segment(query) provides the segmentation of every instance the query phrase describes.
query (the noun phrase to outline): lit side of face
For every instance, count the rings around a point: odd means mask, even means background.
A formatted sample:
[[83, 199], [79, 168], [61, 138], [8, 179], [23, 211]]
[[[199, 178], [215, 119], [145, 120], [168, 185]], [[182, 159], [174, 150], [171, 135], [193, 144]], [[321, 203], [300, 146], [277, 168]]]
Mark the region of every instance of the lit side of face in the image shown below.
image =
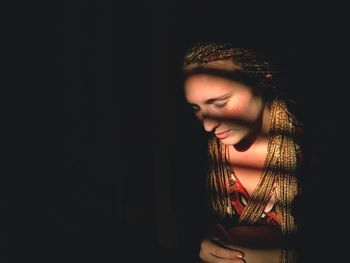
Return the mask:
[[192, 107], [197, 118], [203, 123], [204, 129], [208, 132], [214, 132], [219, 139], [226, 145], [235, 145], [240, 142], [252, 133], [264, 110], [264, 103], [262, 98], [253, 94], [251, 88], [243, 83], [220, 77], [202, 74], [189, 76], [185, 81], [184, 86], [185, 97], [187, 101]]

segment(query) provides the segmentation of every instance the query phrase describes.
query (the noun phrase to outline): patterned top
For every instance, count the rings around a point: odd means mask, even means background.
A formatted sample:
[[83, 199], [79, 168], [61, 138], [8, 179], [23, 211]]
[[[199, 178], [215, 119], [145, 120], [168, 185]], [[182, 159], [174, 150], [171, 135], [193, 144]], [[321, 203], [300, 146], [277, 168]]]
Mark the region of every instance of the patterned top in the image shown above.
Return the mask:
[[[230, 180], [229, 185], [231, 200], [231, 205], [232, 203], [233, 212], [232, 210], [233, 215], [241, 215], [243, 212], [244, 208], [245, 208], [250, 197], [249, 193], [247, 191], [238, 179], [233, 170], [230, 177]], [[276, 205], [274, 204], [270, 209], [269, 211], [265, 211], [262, 215], [260, 221], [259, 219], [259, 224], [274, 226], [279, 227], [279, 224], [278, 217], [276, 209]]]

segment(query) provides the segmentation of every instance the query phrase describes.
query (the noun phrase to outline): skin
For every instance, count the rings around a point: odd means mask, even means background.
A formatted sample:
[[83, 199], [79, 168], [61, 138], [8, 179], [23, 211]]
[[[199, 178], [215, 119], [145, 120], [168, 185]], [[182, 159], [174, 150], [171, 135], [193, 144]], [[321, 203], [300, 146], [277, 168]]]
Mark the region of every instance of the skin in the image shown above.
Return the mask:
[[[269, 130], [270, 112], [262, 97], [250, 87], [240, 82], [212, 75], [199, 74], [190, 76], [185, 80], [184, 87], [185, 98], [192, 107], [195, 115], [203, 125], [205, 131], [215, 133], [222, 143], [230, 146], [228, 160], [234, 165], [236, 175], [250, 195], [252, 194], [262, 175], [264, 163], [267, 152], [267, 135]], [[199, 256], [203, 262], [214, 263], [239, 262], [246, 262], [250, 263], [267, 262], [271, 263], [280, 261], [280, 249], [262, 249], [252, 248], [225, 241], [217, 235], [214, 235], [202, 241]], [[254, 242], [254, 237], [257, 232], [263, 239], [267, 240], [275, 235], [275, 231], [271, 228], [267, 227], [262, 231], [249, 227], [237, 227], [238, 232], [232, 234], [239, 238], [239, 233], [252, 237], [250, 242]], [[264, 211], [269, 211], [276, 201], [276, 196], [273, 194]], [[209, 65], [213, 67], [219, 65], [218, 68], [231, 67], [233, 65], [226, 65], [224, 62]]]
[[268, 132], [269, 122], [269, 112], [265, 110], [265, 105], [261, 97], [254, 95], [250, 87], [242, 83], [215, 76], [203, 75], [192, 75], [187, 79], [184, 86], [185, 92], [185, 97], [187, 101], [192, 107], [197, 118], [203, 123], [204, 129], [208, 132], [220, 133], [228, 130], [228, 134], [225, 138], [221, 138], [222, 143], [229, 145], [235, 145], [238, 147], [253, 136], [265, 134]]

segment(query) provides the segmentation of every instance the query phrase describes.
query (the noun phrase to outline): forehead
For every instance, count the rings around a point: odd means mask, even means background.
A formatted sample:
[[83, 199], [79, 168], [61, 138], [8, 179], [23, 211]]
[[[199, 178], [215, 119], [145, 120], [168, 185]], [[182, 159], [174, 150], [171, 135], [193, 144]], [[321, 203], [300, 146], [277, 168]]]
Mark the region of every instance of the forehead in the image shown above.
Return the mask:
[[220, 77], [201, 74], [202, 75], [195, 75], [188, 77], [185, 81], [184, 86], [184, 90], [185, 96], [187, 101], [191, 102], [204, 101], [208, 99], [218, 97], [242, 87], [241, 86], [243, 85], [238, 82]]

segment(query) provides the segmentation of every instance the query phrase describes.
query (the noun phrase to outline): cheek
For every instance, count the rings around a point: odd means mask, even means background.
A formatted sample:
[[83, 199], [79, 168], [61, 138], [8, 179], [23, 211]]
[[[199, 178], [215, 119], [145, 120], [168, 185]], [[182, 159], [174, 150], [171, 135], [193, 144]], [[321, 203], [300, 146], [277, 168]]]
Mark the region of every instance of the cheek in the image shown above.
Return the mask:
[[242, 115], [243, 111], [243, 108], [239, 105], [235, 105], [233, 106], [232, 106], [225, 111], [224, 115], [227, 117], [231, 117], [236, 118]]

